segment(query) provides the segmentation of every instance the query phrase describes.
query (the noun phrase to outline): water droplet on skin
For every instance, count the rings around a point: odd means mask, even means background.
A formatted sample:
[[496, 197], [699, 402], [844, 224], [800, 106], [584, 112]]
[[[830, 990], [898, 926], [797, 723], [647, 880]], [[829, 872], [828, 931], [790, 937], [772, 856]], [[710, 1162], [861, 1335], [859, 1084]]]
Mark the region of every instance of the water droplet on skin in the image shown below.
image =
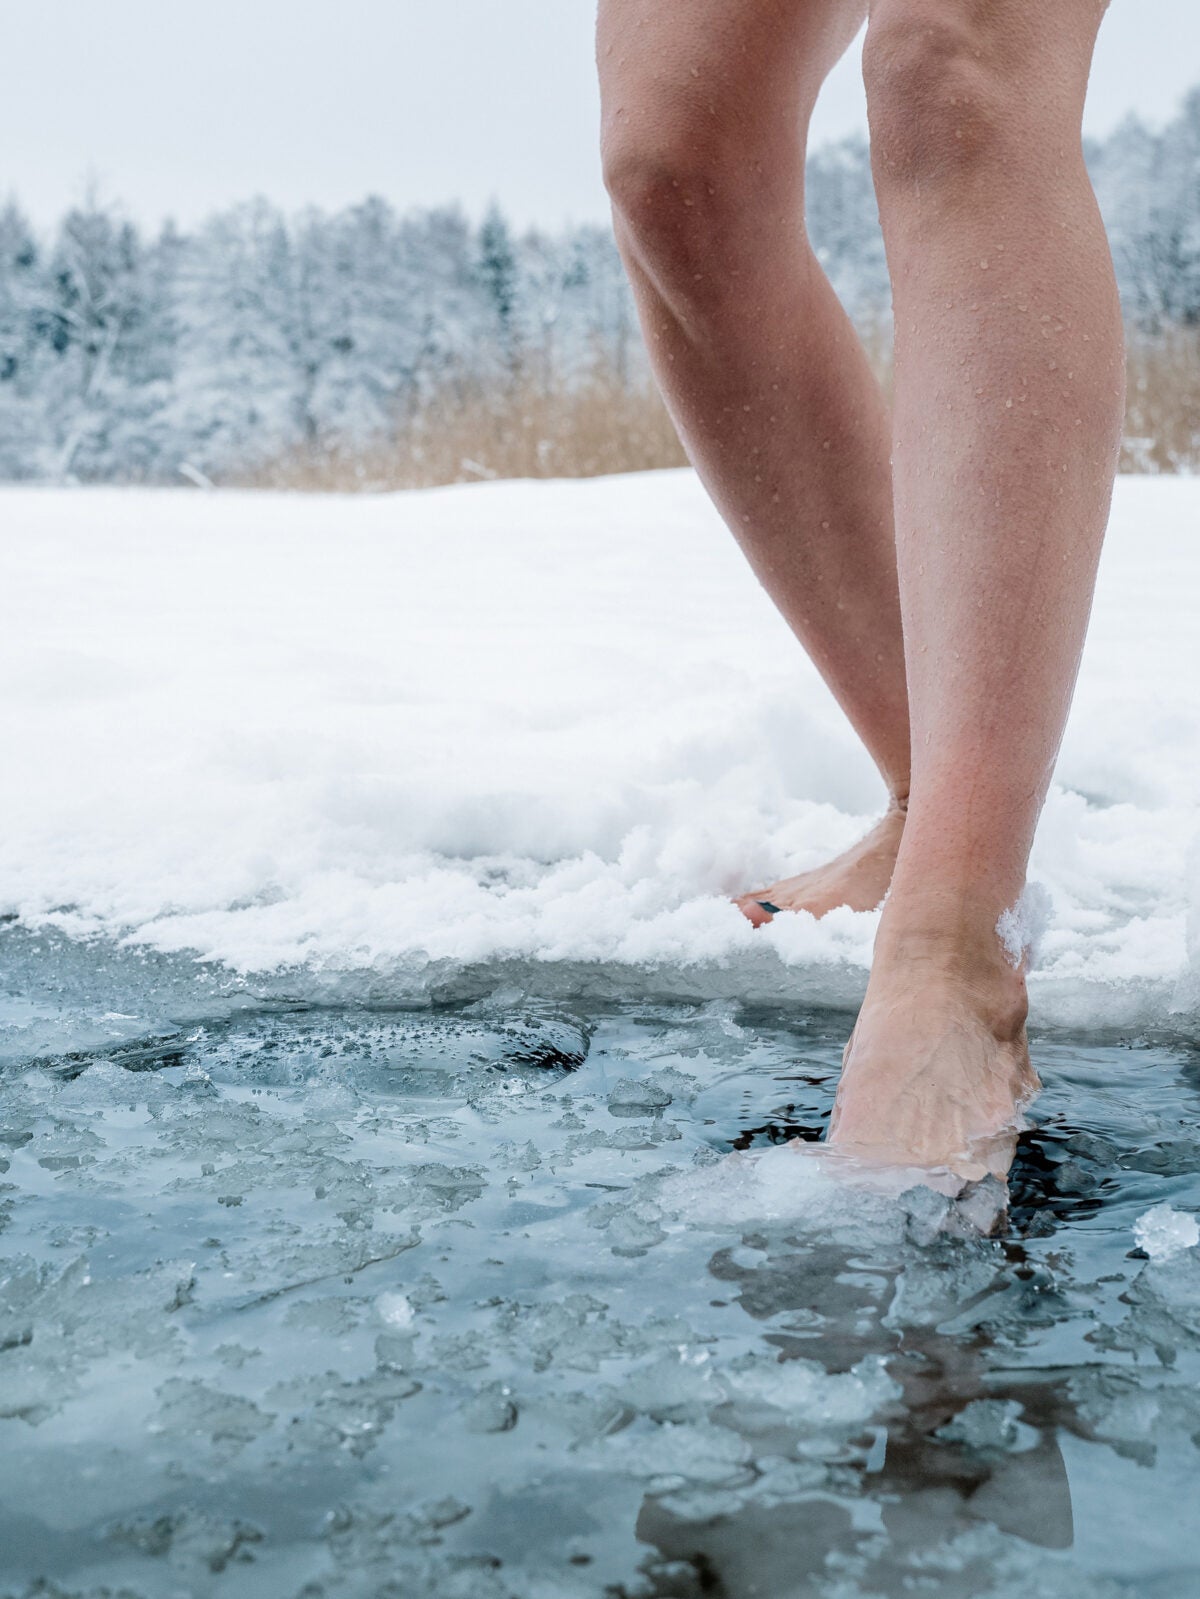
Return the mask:
[[988, 260], [984, 259], [980, 261], [980, 266], [982, 270], [988, 270], [989, 264]]

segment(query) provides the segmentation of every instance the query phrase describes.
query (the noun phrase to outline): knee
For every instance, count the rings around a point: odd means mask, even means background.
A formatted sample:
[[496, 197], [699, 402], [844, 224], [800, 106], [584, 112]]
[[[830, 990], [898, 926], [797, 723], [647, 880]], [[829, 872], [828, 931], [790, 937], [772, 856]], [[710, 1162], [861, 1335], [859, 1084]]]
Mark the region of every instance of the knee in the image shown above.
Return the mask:
[[[707, 279], [738, 254], [746, 235], [780, 177], [774, 157], [710, 109], [654, 97], [605, 118], [601, 146], [603, 173], [624, 249], [638, 258], [659, 281], [685, 276], [690, 280]], [[798, 161], [794, 180], [798, 199], [801, 179]]]
[[873, 168], [882, 206], [894, 192], [961, 178], [1000, 158], [1006, 132], [1010, 132], [1015, 111], [1012, 92], [1016, 75], [979, 16], [980, 7], [958, 0], [876, 0], [864, 47], [863, 68], [871, 127]]
[[637, 236], [668, 232], [673, 222], [684, 220], [681, 214], [708, 197], [716, 176], [714, 164], [700, 157], [698, 142], [691, 140], [688, 120], [643, 116], [620, 111], [602, 129], [601, 155], [603, 179], [615, 214], [622, 226]]

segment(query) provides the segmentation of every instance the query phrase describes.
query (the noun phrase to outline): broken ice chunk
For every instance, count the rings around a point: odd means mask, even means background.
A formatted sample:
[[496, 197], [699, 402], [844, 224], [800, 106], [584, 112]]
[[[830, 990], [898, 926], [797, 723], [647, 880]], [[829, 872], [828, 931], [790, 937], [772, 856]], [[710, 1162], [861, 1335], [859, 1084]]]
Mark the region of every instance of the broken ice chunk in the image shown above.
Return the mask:
[[411, 1326], [414, 1318], [413, 1306], [405, 1294], [398, 1292], [385, 1292], [376, 1299], [376, 1308], [381, 1318], [390, 1328], [403, 1330]]
[[624, 1078], [614, 1085], [608, 1096], [608, 1108], [612, 1114], [620, 1116], [653, 1114], [663, 1109], [672, 1102], [672, 1096], [666, 1089], [653, 1083]]
[[1133, 1228], [1136, 1243], [1153, 1260], [1165, 1260], [1200, 1243], [1200, 1223], [1194, 1215], [1179, 1211], [1164, 1203], [1150, 1209], [1137, 1219]]

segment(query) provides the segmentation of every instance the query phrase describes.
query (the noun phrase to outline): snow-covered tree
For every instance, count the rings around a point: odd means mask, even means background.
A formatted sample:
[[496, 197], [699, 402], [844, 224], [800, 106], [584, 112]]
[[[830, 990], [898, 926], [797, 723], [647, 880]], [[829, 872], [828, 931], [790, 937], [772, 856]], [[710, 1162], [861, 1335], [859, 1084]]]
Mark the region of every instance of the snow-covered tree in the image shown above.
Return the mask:
[[[484, 401], [499, 417], [532, 385], [553, 402], [601, 378], [605, 386], [641, 390], [649, 373], [628, 284], [607, 226], [516, 232], [496, 205], [475, 225], [455, 206], [398, 214], [379, 198], [331, 215], [315, 210], [290, 218], [262, 200], [219, 214], [194, 230], [146, 236], [111, 207], [92, 201], [72, 211], [48, 239], [40, 237], [13, 204], [0, 210], [0, 478], [165, 481], [271, 476], [280, 463], [352, 461], [386, 452], [420, 433], [425, 418]], [[1200, 326], [1200, 97], [1198, 90], [1160, 132], [1131, 119], [1085, 150], [1109, 230], [1127, 318], [1153, 337]], [[866, 143], [852, 138], [812, 153], [804, 203], [814, 248], [843, 302], [864, 329], [886, 329], [890, 296]]]

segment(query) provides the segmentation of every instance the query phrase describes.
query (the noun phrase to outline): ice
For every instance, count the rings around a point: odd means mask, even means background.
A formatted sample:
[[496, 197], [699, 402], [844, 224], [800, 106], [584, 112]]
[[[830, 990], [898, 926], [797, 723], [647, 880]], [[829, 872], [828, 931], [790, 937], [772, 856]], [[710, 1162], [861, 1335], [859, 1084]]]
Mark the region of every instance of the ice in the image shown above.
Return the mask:
[[949, 1423], [938, 1430], [937, 1436], [950, 1442], [961, 1443], [974, 1452], [1005, 1452], [1012, 1449], [1020, 1437], [1019, 1423], [1020, 1407], [1010, 1401], [976, 1400], [970, 1403]]
[[1169, 1205], [1165, 1204], [1151, 1208], [1134, 1222], [1134, 1236], [1137, 1244], [1153, 1261], [1168, 1260], [1182, 1251], [1194, 1248], [1200, 1243], [1200, 1223], [1195, 1215], [1178, 1211]]
[[193, 1513], [183, 1512], [156, 1517], [116, 1523], [109, 1535], [115, 1543], [128, 1545], [139, 1552], [154, 1557], [167, 1558], [173, 1566], [199, 1568], [215, 1575], [223, 1573], [232, 1561], [252, 1562], [253, 1547], [263, 1542], [263, 1530], [239, 1520], [218, 1521]]
[[381, 1318], [389, 1328], [399, 1330], [411, 1327], [414, 1320], [414, 1309], [409, 1299], [403, 1293], [389, 1292], [379, 1296], [376, 1302], [376, 1308]]
[[900, 1387], [889, 1378], [878, 1358], [871, 1358], [845, 1373], [829, 1374], [819, 1364], [795, 1358], [772, 1367], [757, 1359], [731, 1363], [725, 1375], [718, 1379], [743, 1418], [761, 1416], [768, 1425], [778, 1425], [778, 1412], [784, 1412], [794, 1424], [800, 1423], [806, 1431], [843, 1431], [865, 1423], [886, 1408], [889, 1402], [900, 1397]]
[[665, 1422], [654, 1427], [623, 1430], [597, 1446], [607, 1465], [618, 1461], [623, 1472], [659, 1485], [665, 1490], [685, 1484], [709, 1486], [745, 1485], [753, 1480], [749, 1467], [751, 1452], [749, 1444], [736, 1433], [717, 1425]]
[[[372, 1599], [387, 1593], [459, 1599], [674, 1599], [719, 1591], [858, 1599], [926, 1592], [956, 1599], [1094, 1598], [1119, 1570], [1127, 1592], [1154, 1591], [1168, 1539], [1174, 1580], [1200, 1585], [1200, 1533], [1190, 1509], [1200, 1488], [1200, 1250], [1131, 1251], [1135, 1225], [1162, 1205], [1184, 1218], [1200, 1209], [1200, 1081], [1188, 1040], [1032, 1040], [1047, 1087], [1019, 1149], [1007, 1210], [993, 1181], [956, 1195], [932, 1189], [917, 1171], [866, 1171], [815, 1140], [828, 1123], [847, 1017], [818, 1010], [526, 994], [505, 980], [495, 991], [417, 1011], [254, 999], [145, 1038], [43, 1051], [9, 1059], [0, 1080], [0, 1596], [126, 1594], [142, 1599]], [[63, 1013], [90, 992], [77, 962]]]
[[175, 1378], [164, 1384], [158, 1392], [159, 1407], [149, 1430], [171, 1433], [189, 1439], [202, 1437], [233, 1452], [252, 1442], [270, 1428], [273, 1419], [250, 1400], [206, 1386], [202, 1382]]
[[464, 1424], [469, 1431], [488, 1434], [511, 1431], [517, 1424], [519, 1416], [518, 1408], [511, 1397], [511, 1392], [504, 1384], [496, 1384], [483, 1389], [463, 1407], [461, 1412]]
[[672, 1102], [672, 1096], [667, 1090], [651, 1082], [623, 1078], [608, 1093], [608, 1108], [615, 1114], [650, 1114], [663, 1109]]
[[1148, 1350], [1164, 1365], [1175, 1365], [1183, 1352], [1200, 1352], [1200, 1253], [1191, 1249], [1151, 1261], [1138, 1276], [1125, 1297], [1131, 1308], [1119, 1331], [1121, 1347]]

